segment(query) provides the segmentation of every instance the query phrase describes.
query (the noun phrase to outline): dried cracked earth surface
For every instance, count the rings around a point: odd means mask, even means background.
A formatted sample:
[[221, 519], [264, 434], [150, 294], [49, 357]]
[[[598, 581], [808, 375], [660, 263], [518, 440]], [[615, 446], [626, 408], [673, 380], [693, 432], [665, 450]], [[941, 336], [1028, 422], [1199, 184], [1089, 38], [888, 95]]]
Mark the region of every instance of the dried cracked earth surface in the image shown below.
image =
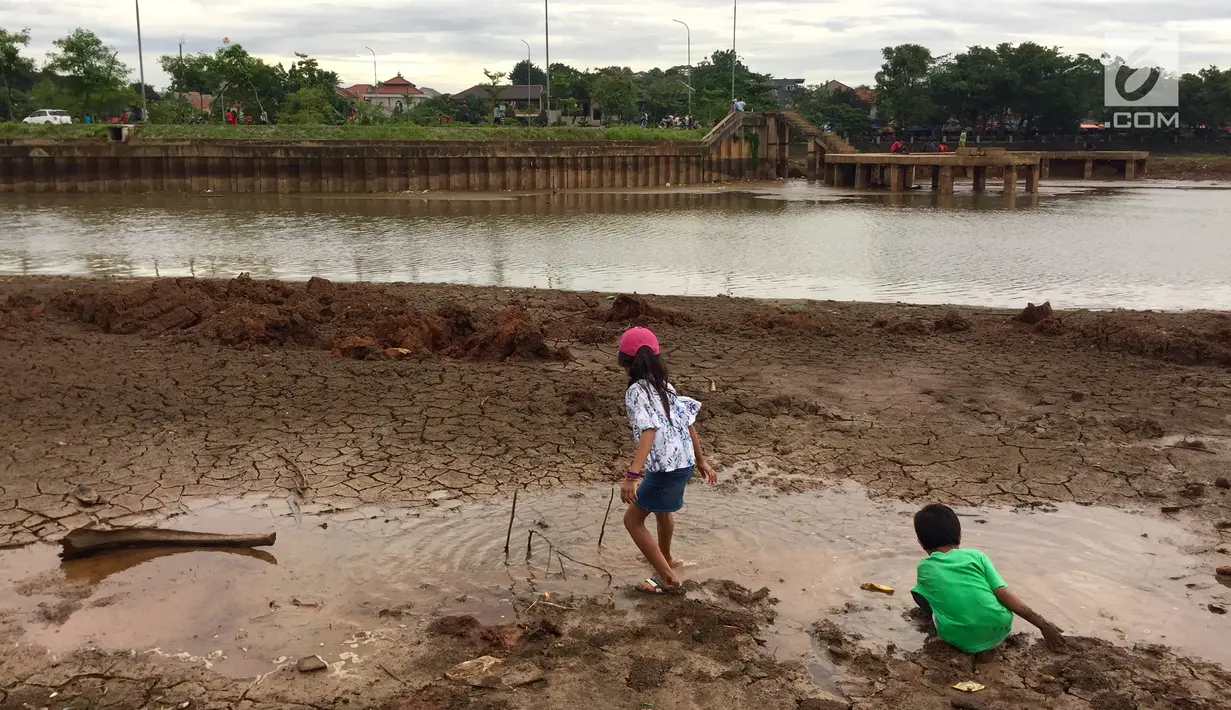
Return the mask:
[[[54, 541], [81, 525], [122, 526], [182, 511], [194, 499], [306, 489], [338, 510], [374, 502], [426, 507], [441, 490], [477, 500], [508, 492], [607, 483], [624, 468], [628, 442], [614, 342], [630, 322], [658, 330], [677, 388], [705, 402], [699, 426], [716, 467], [738, 482], [798, 492], [851, 478], [876, 496], [959, 505], [1032, 505], [1058, 501], [1164, 510], [1207, 541], [1210, 568], [1231, 563], [1222, 524], [1230, 519], [1231, 314], [1219, 313], [1051, 312], [1049, 307], [1022, 314], [964, 308], [706, 298], [652, 298], [445, 286], [259, 282], [243, 277], [227, 282], [188, 280], [103, 281], [51, 278], [7, 278], [0, 288], [0, 547]], [[486, 708], [568, 707], [597, 697], [603, 707], [888, 707], [1223, 708], [1231, 706], [1231, 679], [1224, 670], [1153, 647], [1125, 648], [1081, 638], [1063, 655], [1021, 641], [982, 671], [991, 691], [964, 697], [946, 688], [968, 671], [938, 643], [910, 654], [867, 648], [840, 633], [825, 643], [850, 645], [845, 684], [837, 696], [814, 687], [800, 666], [775, 662], [756, 642], [757, 629], [773, 617], [764, 601], [652, 600], [637, 621], [594, 601], [526, 613], [515, 642], [491, 645], [490, 638], [434, 632], [418, 619], [375, 668], [356, 675], [300, 676], [285, 670], [254, 684], [152, 657], [85, 649], [59, 659], [23, 644], [0, 659], [0, 707]], [[487, 653], [505, 662], [474, 683], [441, 677], [454, 664]], [[21, 626], [0, 608], [0, 641], [12, 648]]]

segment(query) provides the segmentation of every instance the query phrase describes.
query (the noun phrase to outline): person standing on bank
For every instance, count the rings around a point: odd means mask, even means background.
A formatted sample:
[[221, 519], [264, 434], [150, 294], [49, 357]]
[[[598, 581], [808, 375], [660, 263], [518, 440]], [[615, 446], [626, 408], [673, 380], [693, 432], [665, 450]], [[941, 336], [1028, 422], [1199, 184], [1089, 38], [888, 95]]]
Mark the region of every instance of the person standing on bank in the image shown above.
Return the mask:
[[[628, 504], [624, 517], [625, 526], [636, 545], [658, 574], [637, 585], [638, 590], [649, 594], [680, 593], [683, 583], [672, 570], [678, 563], [670, 554], [674, 527], [674, 513], [683, 507], [685, 486], [696, 470], [712, 486], [718, 481], [715, 471], [705, 460], [694, 423], [701, 404], [696, 400], [678, 395], [668, 379], [667, 369], [661, 359], [658, 338], [648, 328], [636, 327], [626, 331], [620, 338], [618, 360], [629, 376], [625, 399], [626, 410], [636, 449], [620, 491], [621, 502]], [[655, 516], [657, 541], [645, 523], [651, 513]]]

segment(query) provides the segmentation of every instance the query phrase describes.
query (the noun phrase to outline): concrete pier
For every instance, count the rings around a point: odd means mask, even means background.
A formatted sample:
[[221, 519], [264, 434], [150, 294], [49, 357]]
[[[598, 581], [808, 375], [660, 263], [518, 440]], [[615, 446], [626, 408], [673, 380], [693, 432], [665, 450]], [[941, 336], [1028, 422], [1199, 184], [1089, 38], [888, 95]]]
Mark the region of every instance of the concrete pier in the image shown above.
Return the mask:
[[[1001, 152], [900, 154], [876, 153], [853, 153], [827, 154], [825, 158], [827, 183], [837, 187], [863, 188], [886, 184], [891, 192], [899, 192], [911, 189], [917, 172], [930, 176], [932, 188], [944, 194], [952, 194], [956, 171], [970, 169], [973, 173], [976, 191], [986, 190], [987, 168], [998, 168], [1003, 178], [1003, 186], [1006, 193], [1016, 193], [1019, 176], [1028, 193], [1038, 192], [1041, 154], [1032, 152]], [[871, 178], [880, 174], [888, 174], [887, 181]]]
[[1149, 154], [1145, 151], [1049, 151], [1041, 153], [1041, 163], [1042, 177], [1052, 179], [1118, 179], [1133, 180], [1146, 176]]

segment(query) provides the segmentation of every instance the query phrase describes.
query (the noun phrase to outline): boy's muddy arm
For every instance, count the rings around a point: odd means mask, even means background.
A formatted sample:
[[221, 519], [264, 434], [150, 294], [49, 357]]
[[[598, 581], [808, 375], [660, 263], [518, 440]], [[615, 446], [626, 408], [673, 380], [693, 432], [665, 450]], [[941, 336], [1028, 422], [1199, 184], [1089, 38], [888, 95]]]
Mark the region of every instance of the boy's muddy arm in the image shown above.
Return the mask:
[[693, 444], [694, 454], [697, 469], [702, 475], [708, 484], [712, 485], [717, 483], [717, 477], [716, 473], [710, 464], [705, 459], [700, 438], [694, 426], [690, 425], [688, 429]]
[[1006, 587], [1002, 586], [994, 590], [994, 594], [1001, 604], [1015, 614], [1038, 628], [1048, 643], [1055, 644], [1064, 644], [1061, 629], [1035, 612]]

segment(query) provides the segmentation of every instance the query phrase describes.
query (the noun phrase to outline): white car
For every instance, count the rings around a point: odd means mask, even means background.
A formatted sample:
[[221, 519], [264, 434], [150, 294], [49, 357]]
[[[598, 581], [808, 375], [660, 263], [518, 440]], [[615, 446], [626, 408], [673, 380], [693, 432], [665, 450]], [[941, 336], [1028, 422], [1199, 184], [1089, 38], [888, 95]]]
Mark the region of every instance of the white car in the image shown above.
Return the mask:
[[54, 109], [41, 109], [36, 111], [22, 121], [29, 124], [72, 124], [72, 119], [67, 111]]

